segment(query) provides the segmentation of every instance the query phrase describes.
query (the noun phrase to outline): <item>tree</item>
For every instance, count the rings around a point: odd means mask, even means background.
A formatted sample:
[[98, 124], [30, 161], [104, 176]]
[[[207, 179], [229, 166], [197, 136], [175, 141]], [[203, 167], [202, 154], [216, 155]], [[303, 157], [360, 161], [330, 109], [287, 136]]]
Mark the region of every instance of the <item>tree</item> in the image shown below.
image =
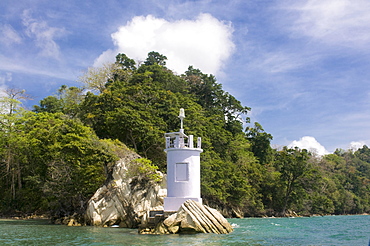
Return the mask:
[[30, 99], [31, 97], [25, 93], [25, 90], [22, 90], [11, 88], [5, 90], [6, 96], [0, 97], [0, 142], [1, 146], [0, 150], [1, 158], [0, 165], [3, 171], [1, 176], [4, 178], [3, 181], [10, 189], [11, 196], [15, 198], [16, 194], [16, 190], [22, 188], [21, 177], [21, 163], [22, 155], [20, 155], [27, 147], [27, 141], [23, 138], [21, 129], [17, 128], [17, 124], [24, 110], [20, 107], [21, 103], [20, 100]]
[[155, 65], [165, 66], [166, 64], [167, 57], [157, 52], [156, 52], [153, 51], [148, 53], [148, 56], [144, 64], [148, 66], [157, 64]]
[[[143, 156], [151, 160], [164, 172], [166, 163], [164, 151], [163, 134], [168, 131], [178, 131], [179, 127], [178, 112], [179, 108], [185, 108], [187, 115], [184, 124], [185, 132], [202, 137], [202, 141], [205, 151], [202, 155], [202, 180], [202, 194], [210, 201], [223, 204], [226, 208], [243, 211], [248, 209], [248, 214], [259, 214], [263, 207], [261, 198], [258, 194], [263, 177], [263, 168], [258, 163], [250, 150], [250, 145], [246, 138], [242, 128], [244, 116], [250, 108], [242, 106], [240, 102], [228, 93], [222, 90], [222, 86], [216, 82], [214, 76], [204, 74], [198, 69], [189, 68], [188, 72], [182, 76], [178, 76], [163, 66], [165, 57], [155, 53], [149, 53], [147, 61], [135, 70], [129, 70], [133, 75], [129, 78], [115, 77], [104, 92], [98, 95], [88, 93], [80, 108], [82, 121], [91, 126], [100, 138], [116, 138], [123, 142]], [[123, 55], [119, 55], [116, 62], [123, 63], [130, 59]], [[125, 72], [127, 68], [126, 64], [122, 69], [118, 69], [116, 73]], [[191, 81], [199, 77], [198, 83]], [[186, 122], [192, 122], [188, 126]]]
[[9, 88], [2, 91], [7, 95], [0, 98], [0, 113], [4, 114], [8, 114], [10, 115], [14, 113], [19, 107], [21, 103], [21, 100], [27, 100], [32, 99], [31, 96], [25, 93], [25, 90], [21, 90], [13, 88]]
[[40, 106], [36, 105], [34, 107], [34, 111], [39, 113], [43, 112], [54, 113], [62, 113], [71, 117], [76, 117], [79, 111], [79, 104], [84, 100], [83, 89], [76, 87], [70, 87], [63, 85], [57, 90], [57, 95], [53, 96], [49, 96], [45, 98], [40, 101]]
[[136, 69], [136, 64], [134, 60], [126, 56], [128, 55], [121, 53], [120, 53], [116, 56], [116, 61], [115, 63], [120, 69], [124, 70], [135, 71]]
[[41, 100], [40, 101], [40, 106], [36, 105], [34, 105], [34, 111], [37, 112], [45, 112], [54, 113], [63, 112], [63, 101], [54, 96], [49, 96]]
[[251, 108], [242, 106], [240, 102], [233, 96], [223, 90], [221, 84], [217, 83], [216, 78], [212, 75], [203, 74], [200, 70], [190, 66], [182, 77], [183, 77], [189, 87], [189, 91], [195, 98], [196, 102], [202, 106], [206, 111], [206, 112], [214, 117], [217, 117], [217, 121], [223, 122], [223, 127], [225, 129], [233, 134], [241, 133], [243, 124], [249, 122], [249, 117], [244, 117]]
[[[179, 108], [185, 108], [187, 115], [184, 124], [186, 133], [202, 137], [202, 144], [205, 151], [201, 156], [202, 168], [202, 192], [205, 202], [221, 206], [225, 210], [233, 211], [237, 214], [254, 215], [262, 215], [265, 208], [280, 211], [296, 207], [304, 202], [304, 184], [309, 184], [310, 174], [304, 170], [304, 175], [293, 168], [298, 160], [299, 154], [287, 151], [286, 156], [275, 153], [270, 146], [272, 136], [264, 131], [261, 125], [257, 123], [243, 132], [243, 125], [250, 122], [247, 114], [250, 108], [244, 106], [235, 97], [224, 91], [213, 75], [208, 75], [190, 66], [184, 75], [178, 76], [164, 66], [166, 57], [156, 52], [149, 52], [146, 62], [137, 67], [134, 61], [123, 54], [118, 54], [110, 78], [104, 77], [99, 93], [88, 92], [78, 102], [66, 107], [65, 99], [74, 98], [66, 96], [70, 88], [62, 87], [55, 99], [47, 98], [40, 108], [46, 108], [44, 112], [59, 111], [70, 116], [72, 111], [73, 119], [78, 118], [87, 126], [91, 127], [100, 139], [117, 139], [147, 158], [164, 172], [166, 167], [164, 150], [163, 133], [170, 131], [178, 131], [179, 127], [178, 112]], [[69, 166], [62, 162], [53, 164], [57, 171]], [[70, 107], [74, 110], [65, 110]], [[276, 154], [276, 159], [271, 158]], [[291, 172], [294, 177], [290, 178]]]
[[289, 209], [292, 202], [293, 195], [296, 195], [295, 199], [298, 201], [302, 199], [302, 195], [304, 192], [301, 193], [302, 189], [303, 189], [301, 181], [308, 174], [310, 166], [307, 161], [310, 158], [306, 149], [301, 150], [297, 148], [293, 149], [289, 149], [285, 146], [282, 150], [277, 152], [276, 157], [275, 163], [277, 170], [281, 173], [280, 178], [281, 179], [284, 191], [284, 194], [282, 198], [283, 203], [282, 210], [282, 214], [285, 215], [287, 209]]
[[22, 128], [19, 124], [19, 120], [20, 116], [18, 113], [11, 113], [13, 114], [2, 115], [2, 122], [0, 133], [0, 150], [1, 160], [0, 164], [1, 168], [1, 176], [3, 180], [4, 185], [9, 188], [8, 191], [13, 199], [16, 197], [17, 191], [22, 188], [21, 176], [22, 178], [22, 163], [24, 159], [23, 153], [27, 150], [28, 144], [27, 140], [22, 134]]
[[254, 128], [250, 127], [247, 127], [245, 131], [246, 131], [246, 137], [251, 143], [251, 150], [258, 159], [259, 161], [262, 165], [269, 164], [273, 159], [273, 151], [271, 147], [270, 143], [272, 139], [273, 138], [271, 134], [266, 133], [262, 127], [258, 122], [254, 122]]
[[83, 84], [83, 88], [87, 90], [91, 91], [95, 93], [101, 93], [106, 89], [106, 85], [110, 80], [114, 79], [115, 73], [117, 69], [118, 68], [123, 66], [121, 64], [116, 62], [117, 63], [107, 63], [105, 64], [101, 67], [89, 67], [87, 71], [81, 76], [78, 79], [79, 82]]
[[9, 136], [9, 132], [0, 131], [0, 160], [9, 159], [9, 169], [6, 162], [0, 162], [3, 167], [0, 172], [0, 179], [2, 203], [0, 205], [0, 211], [4, 211], [5, 208], [24, 212], [37, 211], [50, 211], [53, 215], [64, 216], [79, 211], [83, 211], [85, 203], [104, 181], [107, 174], [107, 167], [117, 160], [117, 156], [111, 143], [98, 139], [94, 132], [79, 121], [68, 117], [60, 113], [53, 114], [49, 113], [40, 113], [26, 112], [21, 115], [17, 112], [17, 117], [13, 121], [13, 130]]

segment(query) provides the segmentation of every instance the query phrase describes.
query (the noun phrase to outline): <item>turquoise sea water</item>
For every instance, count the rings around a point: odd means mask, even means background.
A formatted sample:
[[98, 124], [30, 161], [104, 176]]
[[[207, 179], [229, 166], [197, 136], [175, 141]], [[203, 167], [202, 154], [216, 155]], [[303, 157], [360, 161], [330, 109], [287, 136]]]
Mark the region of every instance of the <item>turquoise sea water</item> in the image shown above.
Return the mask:
[[136, 229], [113, 228], [83, 227], [70, 227], [58, 225], [52, 225], [44, 220], [0, 220], [0, 245], [158, 245], [261, 245], [346, 245], [350, 246], [355, 245], [363, 245], [368, 246], [370, 237], [370, 216], [366, 215], [357, 215], [355, 216], [335, 216], [292, 218], [259, 218], [229, 219], [229, 222], [235, 226], [234, 232], [226, 235], [206, 234], [184, 235], [138, 235]]

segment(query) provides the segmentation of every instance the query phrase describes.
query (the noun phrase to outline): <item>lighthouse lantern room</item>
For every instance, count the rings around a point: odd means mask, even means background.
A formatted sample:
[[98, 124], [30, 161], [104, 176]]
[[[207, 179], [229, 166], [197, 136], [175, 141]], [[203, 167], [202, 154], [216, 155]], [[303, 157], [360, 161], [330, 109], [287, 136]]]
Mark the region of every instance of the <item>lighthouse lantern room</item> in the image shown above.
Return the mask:
[[194, 142], [193, 135], [187, 136], [184, 132], [183, 125], [183, 121], [185, 117], [185, 113], [183, 108], [181, 108], [179, 116], [181, 125], [179, 132], [165, 133], [166, 145], [165, 151], [167, 154], [167, 196], [164, 200], [164, 212], [176, 212], [184, 202], [190, 199], [202, 203], [200, 188], [200, 153], [204, 151], [201, 148], [201, 138], [198, 136], [196, 147], [194, 147]]

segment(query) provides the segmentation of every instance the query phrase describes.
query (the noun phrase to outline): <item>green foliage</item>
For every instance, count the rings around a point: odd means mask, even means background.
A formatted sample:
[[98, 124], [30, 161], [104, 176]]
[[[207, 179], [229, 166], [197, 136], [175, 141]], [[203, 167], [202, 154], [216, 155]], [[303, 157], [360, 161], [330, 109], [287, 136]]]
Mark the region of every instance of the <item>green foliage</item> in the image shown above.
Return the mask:
[[[257, 204], [258, 210], [263, 207], [257, 191], [263, 175], [259, 174], [259, 182], [252, 182], [257, 176], [253, 170], [260, 171], [256, 160], [250, 150], [250, 146], [242, 131], [242, 115], [247, 114], [248, 108], [241, 105], [239, 101], [223, 90], [212, 75], [206, 75], [191, 67], [184, 75], [178, 76], [174, 74], [164, 66], [165, 57], [155, 52], [150, 52], [146, 62], [137, 69], [130, 69], [132, 75], [129, 79], [117, 77], [112, 81], [104, 92], [99, 95], [88, 93], [80, 108], [80, 118], [87, 124], [92, 127], [100, 138], [117, 138], [146, 158], [157, 164], [163, 172], [166, 167], [166, 157], [164, 153], [163, 134], [170, 131], [178, 131], [179, 127], [178, 112], [179, 108], [186, 108], [187, 116], [184, 123], [186, 133], [198, 136], [202, 136], [205, 152], [202, 156], [202, 171], [208, 175], [203, 175], [202, 191], [204, 196], [217, 202], [221, 202], [228, 206], [247, 207], [251, 208]], [[118, 63], [128, 61], [128, 57], [120, 53], [117, 59]], [[125, 64], [123, 70], [128, 69]]]
[[246, 135], [247, 139], [251, 142], [251, 150], [258, 159], [262, 165], [269, 164], [273, 159], [273, 151], [271, 147], [270, 143], [272, 139], [273, 138], [271, 134], [266, 133], [262, 127], [259, 123], [255, 122], [254, 124], [254, 128], [250, 127], [247, 127], [245, 131], [246, 131]]
[[287, 210], [292, 208], [294, 204], [298, 209], [301, 204], [305, 194], [304, 187], [304, 178], [311, 172], [311, 168], [308, 162], [309, 156], [307, 150], [300, 150], [297, 148], [293, 149], [289, 149], [285, 147], [281, 150], [276, 153], [275, 162], [275, 169], [280, 172], [279, 179], [280, 187], [284, 190], [278, 193], [284, 196], [277, 198], [280, 200], [281, 211], [284, 216]]
[[61, 100], [54, 96], [48, 96], [40, 101], [40, 106], [36, 105], [34, 107], [34, 111], [37, 112], [45, 112], [54, 113], [63, 112], [63, 104]]
[[162, 177], [159, 173], [158, 170], [158, 166], [151, 164], [153, 163], [149, 160], [144, 158], [140, 158], [133, 160], [130, 164], [130, 172], [128, 175], [131, 177], [141, 176], [146, 178], [150, 181], [156, 182], [158, 183], [162, 181]]
[[3, 206], [26, 212], [39, 210], [44, 211], [50, 211], [54, 214], [69, 214], [84, 208], [84, 204], [87, 200], [105, 180], [105, 166], [117, 160], [117, 156], [100, 141], [91, 129], [83, 125], [77, 120], [70, 119], [62, 114], [38, 113], [27, 112], [13, 120], [13, 130], [16, 135], [9, 137], [9, 132], [2, 131], [0, 137], [2, 148], [1, 159], [8, 158], [9, 162], [1, 164], [10, 168], [2, 169], [1, 181], [2, 185]]
[[135, 64], [136, 65], [135, 61], [132, 59], [131, 59], [126, 55], [122, 53], [119, 53], [116, 57], [116, 64], [119, 65], [122, 70], [129, 70], [133, 71], [136, 70]]
[[148, 53], [148, 56], [144, 64], [148, 66], [152, 65], [156, 65], [165, 66], [166, 64], [167, 57], [157, 52], [156, 52], [153, 51]]
[[49, 96], [44, 99], [40, 101], [40, 106], [36, 105], [34, 107], [34, 111], [38, 113], [44, 112], [53, 113], [62, 113], [71, 117], [75, 117], [79, 109], [79, 105], [83, 100], [84, 96], [82, 94], [83, 89], [76, 87], [67, 87], [66, 85], [62, 85], [58, 91], [58, 94], [55, 96]]
[[[191, 65], [183, 76], [189, 89], [189, 91], [199, 105], [200, 105], [206, 110], [206, 114], [214, 119], [223, 124], [223, 128], [232, 134], [237, 134], [241, 132], [243, 123], [242, 116], [247, 114], [250, 108], [242, 106], [240, 102], [234, 97], [228, 93], [222, 90], [222, 85], [218, 83], [213, 75], [207, 75], [202, 73], [199, 69], [194, 69]], [[249, 122], [249, 118], [245, 117], [245, 122]]]
[[28, 94], [27, 95], [25, 90], [21, 90], [13, 88], [9, 88], [2, 91], [5, 96], [0, 97], [0, 114], [7, 115], [12, 115], [12, 114], [17, 112], [22, 109], [21, 105], [21, 101], [29, 99], [31, 99], [31, 98]]
[[[206, 204], [229, 211], [229, 215], [241, 214], [245, 216], [288, 215], [291, 210], [303, 215], [316, 214], [350, 214], [370, 212], [370, 150], [366, 145], [356, 151], [335, 150], [334, 154], [318, 157], [304, 150], [284, 148], [277, 150], [271, 148], [272, 135], [265, 132], [259, 123], [243, 128], [249, 123], [248, 112], [250, 108], [243, 106], [235, 97], [224, 91], [213, 75], [208, 75], [191, 66], [183, 75], [177, 75], [165, 67], [167, 57], [154, 51], [149, 53], [145, 62], [139, 65], [124, 54], [117, 54], [115, 63], [105, 65], [101, 68], [90, 69], [80, 78], [83, 88], [62, 86], [56, 95], [47, 97], [34, 107], [34, 113], [20, 109], [20, 100], [25, 99], [24, 91], [10, 90], [7, 97], [0, 99], [3, 107], [0, 113], [0, 195], [0, 213], [7, 210], [32, 211], [49, 211], [53, 214], [65, 215], [77, 211], [83, 211], [85, 202], [106, 179], [112, 177], [113, 165], [119, 158], [123, 158], [131, 148], [143, 157], [132, 162], [127, 175], [141, 178], [136, 180], [142, 182], [160, 182], [162, 178], [156, 170], [166, 171], [166, 156], [164, 150], [164, 132], [178, 131], [180, 124], [178, 117], [178, 108], [185, 108], [184, 130], [187, 134], [202, 137], [201, 172], [201, 181], [202, 196]], [[83, 95], [84, 89], [91, 91]]]

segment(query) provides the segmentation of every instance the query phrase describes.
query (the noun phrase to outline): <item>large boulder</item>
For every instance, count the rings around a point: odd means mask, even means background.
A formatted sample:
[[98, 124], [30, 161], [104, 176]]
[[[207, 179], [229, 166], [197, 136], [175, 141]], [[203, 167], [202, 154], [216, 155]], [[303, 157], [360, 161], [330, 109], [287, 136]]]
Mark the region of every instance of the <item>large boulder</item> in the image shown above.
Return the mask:
[[149, 211], [156, 210], [163, 210], [163, 201], [167, 191], [165, 187], [166, 182], [163, 174], [157, 171], [149, 170], [141, 161], [140, 156], [132, 152], [124, 158], [117, 162], [112, 171], [111, 180], [97, 190], [93, 197], [89, 200], [85, 217], [87, 225], [106, 226], [119, 225], [120, 227], [137, 228], [139, 224], [144, 223], [148, 218]]
[[164, 234], [187, 233], [206, 233], [225, 234], [229, 233], [233, 231], [233, 229], [229, 222], [216, 210], [192, 200], [187, 200], [180, 208], [177, 212], [171, 215], [163, 221], [157, 224], [153, 228], [143, 227], [139, 228], [139, 234]]

